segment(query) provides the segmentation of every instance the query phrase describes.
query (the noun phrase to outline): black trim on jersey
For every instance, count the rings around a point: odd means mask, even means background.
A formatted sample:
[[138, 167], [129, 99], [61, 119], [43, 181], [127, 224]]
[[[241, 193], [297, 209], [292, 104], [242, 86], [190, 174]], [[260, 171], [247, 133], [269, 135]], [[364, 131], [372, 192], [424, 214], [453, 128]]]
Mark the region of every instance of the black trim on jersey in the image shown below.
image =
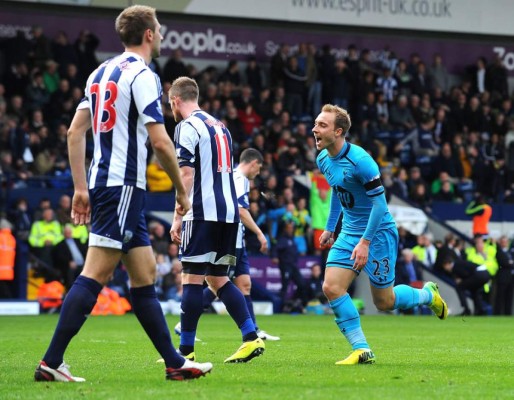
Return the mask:
[[365, 184], [364, 187], [366, 190], [367, 191], [378, 188], [378, 187], [382, 186], [382, 183], [380, 177], [379, 177]]
[[375, 286], [380, 287], [387, 287], [391, 285], [394, 281], [394, 279], [393, 279], [389, 281], [384, 283], [380, 283], [372, 280], [371, 281]]
[[342, 158], [346, 157], [350, 150], [351, 145], [350, 144], [349, 142], [345, 142], [347, 143], [347, 147], [345, 151], [342, 155], [341, 158]]
[[367, 196], [370, 197], [374, 197], [382, 195], [382, 194], [386, 192], [384, 190], [380, 192], [375, 194], [369, 195]]

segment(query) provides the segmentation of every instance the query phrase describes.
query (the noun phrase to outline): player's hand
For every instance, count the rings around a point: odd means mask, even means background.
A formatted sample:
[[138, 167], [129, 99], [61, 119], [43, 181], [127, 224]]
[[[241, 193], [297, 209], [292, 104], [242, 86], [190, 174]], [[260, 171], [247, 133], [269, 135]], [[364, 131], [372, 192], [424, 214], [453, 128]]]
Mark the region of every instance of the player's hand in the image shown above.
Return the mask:
[[176, 203], [175, 210], [179, 215], [184, 216], [191, 208], [191, 203], [188, 196], [184, 193], [185, 194], [181, 194], [177, 192], [176, 195]]
[[179, 219], [174, 219], [174, 221], [170, 230], [170, 235], [173, 242], [174, 243], [180, 246], [181, 242], [182, 223], [181, 218]]
[[333, 232], [328, 231], [324, 231], [321, 235], [319, 239], [320, 245], [322, 247], [331, 245], [334, 243]]
[[89, 195], [88, 190], [75, 190], [72, 201], [71, 214], [71, 219], [75, 225], [82, 225], [90, 223], [90, 208]]
[[266, 254], [268, 253], [268, 243], [266, 238], [263, 234], [258, 236], [258, 239], [261, 245], [260, 250], [261, 253]]
[[362, 270], [365, 266], [368, 260], [369, 250], [369, 241], [362, 238], [354, 249], [351, 256], [350, 260], [354, 260], [354, 264], [352, 268], [357, 271]]

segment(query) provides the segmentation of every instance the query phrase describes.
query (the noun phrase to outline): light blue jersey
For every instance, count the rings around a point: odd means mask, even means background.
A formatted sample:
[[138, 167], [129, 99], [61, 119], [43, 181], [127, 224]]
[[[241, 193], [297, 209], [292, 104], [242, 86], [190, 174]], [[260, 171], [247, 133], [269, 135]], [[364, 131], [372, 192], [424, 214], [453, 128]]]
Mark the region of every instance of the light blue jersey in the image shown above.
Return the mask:
[[342, 210], [343, 218], [341, 233], [360, 236], [371, 241], [377, 229], [395, 228], [395, 222], [387, 207], [373, 231], [367, 230], [373, 205], [373, 197], [385, 196], [385, 191], [380, 180], [380, 174], [378, 166], [372, 158], [362, 147], [346, 142], [341, 151], [336, 157], [331, 157], [326, 150], [321, 151], [317, 158], [317, 165], [333, 189], [331, 203], [331, 209], [326, 229], [333, 232]]
[[387, 207], [384, 188], [381, 183], [378, 165], [364, 149], [356, 145], [345, 142], [341, 151], [336, 157], [331, 157], [325, 149], [317, 157], [317, 163], [320, 169], [333, 189], [332, 193], [330, 214], [325, 229], [333, 233], [342, 211], [343, 215], [341, 231], [330, 251], [326, 263], [327, 267], [335, 267], [353, 269], [354, 262], [351, 258], [352, 252], [362, 237], [370, 241], [368, 262], [364, 268], [370, 279], [372, 285], [379, 288], [384, 288], [393, 284], [395, 276], [395, 266], [398, 248], [398, 235], [395, 222]]

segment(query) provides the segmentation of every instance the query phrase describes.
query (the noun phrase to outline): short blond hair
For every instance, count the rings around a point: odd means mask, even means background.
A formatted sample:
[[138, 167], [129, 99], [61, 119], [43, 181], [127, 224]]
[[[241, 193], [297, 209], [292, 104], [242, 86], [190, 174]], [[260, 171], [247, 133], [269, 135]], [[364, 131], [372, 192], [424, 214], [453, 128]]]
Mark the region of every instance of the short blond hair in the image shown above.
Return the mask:
[[351, 126], [351, 121], [349, 113], [344, 109], [336, 105], [329, 104], [325, 104], [322, 108], [322, 112], [335, 113], [335, 119], [334, 124], [336, 129], [341, 128], [343, 131], [343, 135], [347, 134]]
[[174, 80], [172, 84], [169, 92], [171, 97], [176, 96], [186, 102], [193, 101], [198, 101], [199, 95], [199, 88], [195, 80], [188, 77], [183, 76]]

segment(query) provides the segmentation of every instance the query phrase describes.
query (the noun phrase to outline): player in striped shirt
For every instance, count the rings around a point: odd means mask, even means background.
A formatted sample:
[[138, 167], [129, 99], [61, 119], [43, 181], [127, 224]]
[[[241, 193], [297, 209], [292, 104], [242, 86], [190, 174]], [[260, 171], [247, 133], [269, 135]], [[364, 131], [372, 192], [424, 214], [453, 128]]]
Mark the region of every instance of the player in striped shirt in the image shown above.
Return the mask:
[[195, 359], [194, 345], [198, 321], [203, 311], [203, 285], [205, 280], [225, 305], [229, 313], [240, 329], [243, 337], [243, 343], [233, 355], [227, 358], [224, 362], [246, 362], [264, 353], [265, 344], [257, 335], [255, 326], [246, 306], [245, 299], [241, 292], [228, 278], [228, 269], [236, 263], [236, 242], [239, 219], [238, 202], [233, 176], [232, 141], [230, 133], [223, 123], [200, 109], [198, 104], [199, 92], [197, 83], [192, 79], [185, 77], [180, 77], [173, 82], [169, 92], [169, 99], [175, 120], [179, 122], [175, 131], [175, 142], [181, 175], [193, 207], [182, 217], [179, 213], [175, 213], [171, 233], [173, 241], [180, 245], [180, 255], [183, 267], [183, 287], [181, 323], [181, 339], [180, 350], [187, 358]]
[[[148, 136], [152, 146], [163, 167], [173, 180], [176, 190], [176, 215], [185, 214], [191, 206], [180, 175], [173, 145], [165, 129], [160, 100], [162, 92], [158, 77], [147, 67], [152, 59], [159, 56], [162, 37], [154, 8], [144, 6], [133, 6], [123, 10], [116, 20], [116, 30], [125, 48], [125, 52], [103, 63], [88, 78], [85, 97], [78, 107], [68, 132], [69, 155], [75, 190], [72, 205], [72, 219], [75, 224], [88, 224], [91, 218], [91, 231], [87, 256], [83, 270], [68, 293], [63, 304], [58, 324], [48, 350], [35, 371], [35, 381], [83, 382], [83, 378], [72, 376], [63, 360], [64, 353], [70, 341], [78, 332], [91, 312], [102, 288], [109, 280], [121, 259], [129, 272], [133, 311], [166, 364], [166, 378], [172, 380], [194, 379], [204, 375], [212, 369], [212, 363], [199, 364], [185, 359], [173, 348], [169, 331], [155, 292], [156, 262], [150, 244], [143, 211], [145, 202], [147, 143]], [[87, 183], [85, 168], [85, 134], [91, 127], [94, 139], [94, 154]]]
[[[240, 162], [238, 166], [234, 171], [234, 180], [238, 202], [240, 216], [240, 220], [236, 244], [236, 265], [231, 268], [229, 275], [236, 285], [244, 295], [248, 310], [256, 327], [258, 336], [263, 340], [276, 341], [280, 340], [280, 337], [272, 335], [258, 328], [255, 317], [252, 299], [250, 295], [252, 285], [250, 275], [250, 266], [244, 238], [245, 231], [246, 227], [256, 234], [261, 245], [260, 250], [265, 255], [268, 251], [268, 243], [266, 237], [253, 219], [249, 211], [249, 203], [250, 181], [254, 179], [260, 172], [263, 162], [262, 154], [258, 150], [251, 148], [247, 148], [240, 154]], [[216, 297], [216, 294], [209, 288], [205, 288], [203, 304], [204, 309], [209, 306]]]

